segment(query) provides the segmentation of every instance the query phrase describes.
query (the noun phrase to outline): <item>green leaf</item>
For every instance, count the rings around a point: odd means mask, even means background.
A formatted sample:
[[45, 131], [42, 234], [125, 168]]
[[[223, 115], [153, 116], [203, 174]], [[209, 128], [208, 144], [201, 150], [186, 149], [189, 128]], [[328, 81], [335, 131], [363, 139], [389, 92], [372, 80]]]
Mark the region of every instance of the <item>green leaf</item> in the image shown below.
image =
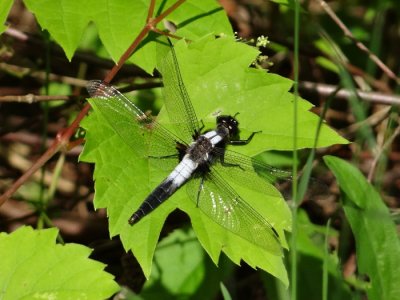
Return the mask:
[[[328, 237], [326, 237], [327, 231], [325, 227], [313, 224], [308, 217], [307, 213], [303, 209], [299, 209], [297, 213], [297, 228], [296, 249], [291, 249], [291, 251], [296, 251], [298, 256], [297, 263], [297, 286], [300, 287], [297, 292], [297, 299], [318, 300], [322, 299], [323, 273], [323, 266], [324, 260], [326, 260], [329, 289], [330, 293], [328, 298], [345, 300], [348, 299], [353, 299], [349, 286], [342, 277], [341, 271], [338, 267], [338, 259], [337, 252], [329, 253], [324, 244], [326, 238], [330, 239], [338, 236], [337, 232], [331, 228], [328, 232]], [[268, 293], [268, 299], [291, 299], [288, 290], [279, 282], [274, 278], [267, 274], [263, 274], [262, 279], [265, 285], [265, 289]]]
[[58, 233], [56, 228], [36, 231], [29, 227], [22, 227], [11, 234], [0, 233], [0, 256], [4, 259], [0, 259], [0, 281], [1, 299], [92, 299], [106, 299], [119, 290], [119, 286], [113, 281], [113, 276], [105, 272], [103, 264], [88, 258], [92, 249], [76, 244], [68, 244], [64, 245], [54, 244]]
[[5, 25], [7, 17], [12, 6], [13, 2], [12, 0], [3, 0], [0, 4], [0, 34], [4, 32], [7, 28], [7, 26]]
[[157, 247], [155, 254], [153, 268], [151, 277], [145, 284], [140, 294], [143, 299], [174, 299], [186, 297], [191, 294], [191, 299], [210, 299], [214, 298], [219, 289], [219, 283], [230, 272], [232, 268], [224, 265], [218, 270], [208, 257], [197, 240], [192, 229], [180, 229], [175, 231], [161, 241]]
[[89, 14], [92, 9], [90, 5], [91, 1], [78, 1], [74, 0], [70, 1], [54, 0], [25, 0], [24, 2], [27, 7], [35, 16], [42, 29], [46, 29], [50, 33], [52, 37], [64, 50], [68, 59], [71, 60], [74, 52], [76, 49], [82, 37], [83, 32], [89, 22]]
[[[180, 70], [187, 90], [190, 96], [198, 118], [211, 127], [215, 126], [215, 113], [235, 115], [239, 111], [238, 119], [243, 138], [249, 136], [251, 132], [260, 131], [247, 147], [235, 147], [235, 151], [253, 156], [267, 150], [293, 150], [293, 94], [288, 92], [293, 82], [276, 74], [266, 74], [264, 70], [247, 68], [255, 59], [259, 52], [255, 49], [244, 44], [235, 42], [229, 38], [222, 38], [215, 40], [211, 37], [207, 37], [187, 46], [182, 42], [177, 43], [175, 50], [180, 61]], [[299, 98], [298, 107], [298, 138], [297, 142], [298, 148], [313, 147], [319, 117], [309, 111], [312, 107], [311, 103]], [[347, 143], [347, 141], [323, 123], [321, 130], [317, 147], [323, 147], [335, 144]], [[166, 112], [162, 111], [159, 116], [160, 120], [167, 120]]]
[[338, 158], [331, 156], [325, 156], [324, 159], [326, 163], [336, 176], [342, 192], [344, 209], [354, 235], [356, 243], [357, 263], [360, 274], [366, 274], [370, 278], [371, 288], [367, 291], [368, 299], [400, 299], [400, 274], [398, 271], [400, 267], [400, 245], [395, 224], [391, 219], [388, 209], [378, 193], [371, 184], [367, 182], [362, 173], [357, 168], [346, 162]]
[[[200, 242], [213, 261], [217, 264], [222, 250], [232, 261], [239, 264], [242, 259], [251, 266], [261, 268], [271, 273], [287, 285], [287, 274], [281, 257], [271, 253], [224, 229], [202, 213], [191, 200], [187, 197], [185, 187], [181, 189], [149, 215], [131, 228], [126, 221], [150, 192], [168, 175], [168, 171], [160, 171], [146, 159], [139, 156], [128, 145], [132, 142], [124, 142], [96, 106], [96, 101], [91, 101], [94, 111], [82, 124], [87, 131], [86, 144], [81, 159], [96, 163], [94, 176], [96, 187], [95, 207], [107, 207], [111, 235], [119, 234], [126, 250], [131, 249], [141, 265], [146, 276], [149, 277], [152, 264], [152, 258], [163, 223], [170, 212], [177, 208], [186, 212], [190, 217], [193, 227]], [[293, 96], [288, 91], [291, 85], [290, 81], [279, 76], [248, 68], [249, 64], [255, 59], [258, 53], [254, 48], [236, 42], [230, 38], [218, 38], [207, 37], [188, 46], [180, 41], [176, 46], [176, 52], [185, 84], [199, 119], [203, 120], [207, 128], [215, 128], [215, 113], [229, 114], [233, 115], [240, 112], [238, 116], [243, 139], [252, 132], [262, 130], [247, 147], [234, 147], [235, 151], [253, 155], [269, 149], [292, 149], [292, 125], [291, 116]], [[227, 178], [229, 182], [242, 198], [274, 226], [281, 238], [283, 246], [287, 247], [283, 232], [291, 230], [291, 213], [282, 197], [266, 195], [243, 187]], [[307, 101], [300, 100], [299, 120], [304, 128], [300, 128], [300, 146], [305, 147], [314, 145], [314, 134], [318, 121], [318, 117], [307, 111], [311, 106]], [[324, 124], [319, 138], [321, 146], [345, 141]], [[163, 109], [158, 117], [159, 122], [168, 126], [168, 117]], [[121, 119], [113, 122], [120, 123]]]
[[[101, 114], [92, 113], [80, 124], [87, 130], [85, 147], [80, 159], [89, 162], [96, 163], [94, 174], [96, 192], [94, 202], [96, 208], [106, 208], [109, 219], [109, 228], [111, 237], [119, 234], [125, 249], [131, 249], [141, 266], [147, 278], [150, 276], [153, 256], [162, 226], [168, 214], [174, 210], [173, 201], [167, 201], [152, 213], [153, 218], [145, 218], [133, 227], [128, 225], [128, 220], [133, 211], [158, 183], [150, 174], [148, 161], [140, 157], [130, 148], [110, 126]], [[95, 102], [92, 107], [96, 110]]]
[[[192, 225], [201, 244], [214, 262], [217, 265], [221, 251], [238, 266], [243, 261], [253, 268], [260, 268], [280, 279], [287, 287], [288, 283], [286, 270], [281, 256], [273, 255], [270, 251], [263, 249], [236, 235], [228, 231], [214, 222], [210, 218], [199, 212], [194, 203], [182, 199], [178, 206], [187, 213], [190, 217]], [[291, 230], [291, 217], [290, 212], [282, 198], [274, 198], [244, 188], [229, 181], [230, 185], [259, 213], [272, 224], [280, 236], [284, 246], [286, 246], [286, 242], [284, 239], [284, 230]]]
[[326, 237], [326, 228], [312, 223], [309, 219], [307, 213], [303, 210], [299, 210], [297, 219], [298, 225], [297, 238], [298, 264], [297, 270], [299, 270], [298, 279], [298, 286], [303, 287], [299, 290], [298, 299], [322, 299], [323, 273], [323, 264], [326, 259], [329, 290], [329, 299], [353, 299], [348, 285], [342, 276], [341, 271], [338, 267], [338, 258], [336, 252], [330, 253], [326, 253], [325, 244], [325, 239], [337, 238], [338, 233], [331, 228], [328, 233], [328, 237]]
[[320, 56], [316, 58], [316, 63], [320, 66], [326, 69], [337, 74], [339, 74], [339, 69], [337, 65], [331, 60], [325, 57], [321, 56]]
[[[94, 23], [98, 29], [100, 38], [113, 60], [118, 61], [120, 57], [134, 40], [144, 26], [150, 1], [146, 0], [131, 1], [119, 0], [89, 0], [85, 1], [75, 0], [64, 1], [60, 0], [25, 0], [28, 9], [34, 13], [41, 27], [47, 30], [56, 41], [64, 50], [68, 59], [71, 59], [78, 46], [84, 31], [90, 21]], [[194, 40], [209, 33], [233, 35], [232, 29], [225, 13], [215, 0], [198, 1], [194, 0], [187, 0], [178, 9], [168, 16], [168, 20], [177, 25], [176, 35]], [[154, 40], [155, 34], [151, 34], [130, 59], [150, 74], [153, 70], [156, 62], [155, 58], [156, 46], [149, 41]], [[159, 14], [177, 1], [175, 0], [160, 1], [156, 3], [155, 12]], [[164, 30], [163, 25], [159, 23], [158, 28]]]
[[[177, 230], [161, 241], [155, 253], [154, 259], [157, 266], [152, 274], [153, 281], [148, 281], [144, 290], [150, 292], [148, 288], [159, 280], [163, 283], [163, 287], [168, 289], [171, 294], [176, 295], [194, 295], [196, 290], [200, 285], [204, 275], [203, 262], [205, 254], [196, 239], [193, 231], [186, 233], [182, 230]], [[152, 291], [159, 293], [161, 292], [157, 286], [157, 291]], [[158, 295], [162, 298], [162, 293]]]
[[226, 300], [230, 300], [232, 299], [231, 295], [230, 295], [228, 290], [223, 283], [222, 281], [220, 284], [221, 290], [222, 296], [223, 294], [223, 299]]

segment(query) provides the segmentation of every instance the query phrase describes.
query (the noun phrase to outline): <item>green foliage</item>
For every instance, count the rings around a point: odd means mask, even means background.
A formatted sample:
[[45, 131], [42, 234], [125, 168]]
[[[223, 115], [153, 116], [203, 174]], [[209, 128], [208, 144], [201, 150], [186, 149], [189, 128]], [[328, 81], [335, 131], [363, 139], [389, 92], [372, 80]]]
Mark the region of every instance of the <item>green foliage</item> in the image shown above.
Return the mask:
[[191, 299], [213, 299], [219, 290], [219, 282], [232, 272], [232, 264], [227, 264], [225, 259], [217, 268], [210, 260], [197, 240], [193, 230], [189, 229], [180, 229], [173, 232], [159, 243], [155, 252], [153, 268], [151, 277], [145, 284], [140, 294], [143, 299], [175, 299], [190, 296]]
[[104, 271], [104, 265], [88, 258], [91, 250], [84, 246], [76, 244], [58, 245], [54, 243], [58, 233], [57, 229], [49, 229], [36, 231], [29, 227], [22, 227], [11, 234], [0, 233], [0, 270], [0, 283], [1, 289], [0, 298], [5, 300], [10, 299], [103, 299], [109, 297], [119, 289], [112, 276]]
[[[215, 123], [215, 114], [219, 111], [225, 114], [233, 114], [240, 112], [238, 118], [243, 138], [247, 136], [252, 132], [261, 130], [247, 147], [235, 148], [236, 151], [249, 155], [255, 155], [267, 150], [293, 150], [293, 144], [292, 129], [294, 125], [292, 117], [293, 113], [293, 94], [288, 92], [292, 84], [290, 80], [275, 74], [266, 74], [263, 70], [248, 68], [258, 54], [257, 50], [244, 44], [233, 42], [230, 38], [214, 40], [208, 37], [200, 41], [189, 45], [187, 52], [179, 49], [184, 45], [178, 44], [176, 50], [179, 56], [182, 76], [198, 117], [213, 127]], [[299, 115], [298, 120], [298, 139], [297, 144], [299, 148], [313, 147], [319, 117], [309, 111], [313, 106], [308, 102], [301, 99], [298, 104]], [[347, 141], [338, 135], [325, 124], [321, 129], [317, 147], [322, 147], [337, 143], [347, 143]], [[167, 118], [161, 111], [160, 120]], [[245, 106], [246, 113], [242, 113]]]
[[[75, 0], [64, 1], [60, 0], [25, 0], [24, 2], [30, 11], [34, 13], [41, 27], [47, 30], [55, 40], [64, 50], [68, 59], [71, 59], [81, 40], [83, 33], [89, 22], [93, 22], [97, 27], [102, 43], [114, 61], [117, 61], [130, 45], [144, 25], [150, 1], [146, 0], [140, 0], [128, 2], [124, 0], [89, 0], [85, 1]], [[234, 35], [223, 9], [213, 0], [198, 1], [194, 0], [188, 0], [177, 9], [167, 19], [178, 26], [177, 35], [194, 40], [209, 33]], [[130, 59], [150, 74], [155, 66], [156, 49], [155, 44], [150, 42], [154, 37], [150, 39], [146, 39]], [[173, 0], [162, 1], [158, 0], [154, 12], [161, 12], [177, 1]], [[159, 28], [164, 29], [161, 23]]]
[[338, 158], [331, 156], [325, 156], [324, 160], [335, 175], [340, 186], [343, 198], [343, 207], [355, 238], [356, 243], [357, 263], [360, 274], [369, 276], [370, 282], [370, 287], [367, 291], [368, 299], [400, 299], [400, 274], [398, 271], [400, 267], [400, 246], [395, 224], [391, 219], [387, 208], [380, 196], [371, 184], [368, 183], [362, 174], [357, 168], [346, 162]]
[[[286, 272], [281, 258], [225, 230], [199, 211], [194, 203], [188, 199], [183, 188], [148, 216], [130, 228], [127, 221], [131, 214], [169, 172], [161, 172], [128, 146], [131, 142], [124, 142], [101, 114], [97, 112], [96, 100], [91, 102], [95, 111], [85, 121], [83, 125], [87, 131], [86, 144], [81, 159], [96, 163], [95, 175], [96, 187], [95, 204], [97, 208], [104, 207], [108, 209], [111, 236], [119, 233], [126, 249], [131, 249], [141, 265], [146, 276], [150, 275], [154, 252], [163, 223], [170, 212], [176, 208], [183, 210], [190, 216], [193, 227], [200, 242], [216, 264], [222, 251], [233, 261], [238, 264], [243, 260], [251, 266], [261, 268], [269, 272], [287, 284]], [[292, 120], [286, 117], [292, 110], [292, 96], [288, 91], [291, 82], [279, 76], [246, 67], [255, 59], [257, 53], [252, 47], [234, 42], [231, 38], [216, 39], [208, 37], [188, 45], [182, 42], [177, 44], [176, 51], [183, 79], [199, 119], [203, 120], [207, 128], [213, 128], [215, 124], [215, 113], [232, 114], [240, 112], [238, 117], [241, 124], [242, 136], [247, 136], [250, 132], [262, 130], [247, 147], [235, 147], [235, 150], [246, 154], [257, 154], [269, 149], [291, 149], [291, 132], [287, 130], [293, 126]], [[285, 230], [290, 230], [290, 212], [282, 198], [270, 196], [246, 189], [233, 182], [229, 182], [249, 204], [270, 222], [283, 238]], [[299, 104], [301, 111], [299, 118], [302, 125], [299, 146], [304, 147], [313, 146], [314, 132], [318, 118], [307, 110], [312, 106], [302, 99]], [[345, 142], [339, 136], [326, 126], [322, 127], [320, 139], [320, 145]], [[158, 116], [159, 122], [168, 126], [168, 116], [163, 109]]]
[[[282, 258], [224, 229], [200, 212], [188, 198], [183, 188], [148, 216], [131, 228], [127, 221], [131, 214], [169, 172], [161, 171], [146, 158], [135, 153], [110, 125], [92, 100], [93, 111], [82, 125], [87, 130], [85, 147], [80, 159], [95, 163], [95, 207], [108, 209], [110, 236], [120, 235], [124, 248], [133, 252], [149, 281], [145, 285], [143, 295], [161, 297], [158, 290], [161, 286], [173, 296], [194, 294], [200, 290], [213, 294], [222, 275], [212, 272], [204, 252], [209, 255], [213, 263], [218, 264], [222, 252], [237, 265], [243, 261], [255, 268], [263, 269], [276, 277], [285, 288], [288, 284], [286, 269]], [[313, 105], [302, 99], [298, 101], [298, 124], [293, 123], [293, 96], [289, 91], [293, 82], [280, 76], [247, 67], [257, 58], [258, 50], [232, 40], [233, 34], [226, 15], [214, 0], [188, 0], [167, 18], [177, 26], [176, 35], [192, 40], [191, 44], [177, 42], [176, 48], [183, 79], [198, 117], [209, 128], [215, 127], [215, 114], [219, 112], [233, 115], [238, 112], [242, 137], [247, 137], [251, 132], [261, 131], [248, 146], [234, 149], [239, 152], [253, 156], [268, 150], [293, 150], [293, 127], [297, 126], [298, 148], [313, 147], [318, 117], [309, 111]], [[49, 266], [48, 272], [43, 272], [43, 285], [61, 298], [71, 295], [76, 287], [76, 299], [86, 293], [88, 299], [106, 298], [118, 289], [108, 274], [101, 272], [102, 266], [87, 259], [88, 249], [75, 245], [53, 245], [56, 231], [48, 230], [35, 233], [22, 229], [13, 234], [0, 236], [1, 254], [11, 258], [0, 263], [0, 268], [11, 293], [8, 299], [18, 297], [23, 292], [46, 292], [37, 286], [23, 290], [10, 284], [21, 283], [18, 274], [34, 276], [36, 270]], [[26, 5], [35, 15], [39, 23], [64, 50], [69, 60], [73, 57], [89, 22], [95, 25], [104, 46], [116, 62], [136, 37], [145, 24], [149, 1], [101, 1], [24, 0]], [[291, 231], [291, 213], [282, 197], [266, 195], [248, 189], [233, 182], [229, 182], [247, 202], [272, 224], [282, 238], [282, 246], [286, 249], [285, 232]], [[325, 256], [320, 241], [309, 238], [319, 230], [300, 214], [299, 248], [302, 258], [299, 270], [306, 269], [307, 275], [300, 278], [302, 287], [322, 277], [318, 267]], [[374, 271], [387, 280], [395, 281], [394, 267], [385, 272], [379, 269], [379, 264], [398, 266], [393, 254], [369, 265], [362, 254], [359, 258], [360, 268], [373, 279], [372, 290], [396, 294], [396, 288], [369, 274]], [[150, 33], [130, 59], [150, 74], [160, 63], [156, 34]], [[167, 216], [177, 208], [189, 215], [194, 231], [177, 231], [158, 244], [160, 233]], [[348, 295], [336, 266], [335, 255], [328, 258], [329, 281], [339, 296]], [[385, 236], [380, 228], [370, 236], [363, 231], [356, 232], [359, 244], [370, 249], [368, 254], [377, 256], [382, 249], [371, 239]], [[323, 123], [318, 141], [318, 147], [347, 142]], [[318, 280], [317, 288], [303, 289], [310, 298], [319, 299], [321, 285]], [[156, 5], [155, 11], [159, 14], [176, 0], [160, 1]], [[167, 112], [163, 108], [158, 116], [160, 123], [170, 128]], [[0, 16], [4, 18], [12, 1], [2, 2]], [[393, 253], [398, 253], [391, 228], [390, 239]], [[357, 219], [358, 215], [347, 208], [349, 218]], [[59, 276], [50, 266], [62, 265]], [[295, 1], [275, 1], [292, 7]], [[6, 241], [15, 236], [19, 237], [9, 246]], [[24, 264], [16, 265], [16, 260], [25, 258]], [[366, 220], [362, 219], [362, 225], [373, 226]], [[212, 35], [220, 35], [224, 38], [214, 39]], [[53, 290], [59, 281], [60, 290]], [[158, 29], [165, 29], [160, 22]], [[333, 68], [325, 61], [324, 66]], [[10, 249], [22, 250], [14, 253]], [[64, 288], [70, 290], [63, 294]], [[195, 240], [193, 232], [200, 243]]]
[[312, 223], [304, 211], [299, 211], [298, 223], [297, 249], [299, 256], [298, 270], [307, 270], [307, 272], [302, 272], [298, 284], [302, 287], [298, 292], [299, 299], [322, 299], [322, 286], [323, 274], [322, 266], [324, 259], [327, 267], [329, 299], [351, 299], [350, 289], [343, 279], [340, 269], [337, 266], [338, 262], [337, 253], [326, 253], [325, 244], [325, 239], [328, 238], [338, 237], [338, 233], [334, 229], [329, 230], [328, 236], [326, 236], [326, 230], [323, 226], [319, 226]]
[[4, 32], [4, 30], [8, 27], [4, 25], [9, 12], [13, 3], [13, 1], [11, 0], [5, 0], [0, 3], [0, 33]]
[[230, 300], [232, 299], [229, 293], [229, 292], [223, 283], [221, 281], [221, 290], [223, 297], [224, 300]]
[[[298, 262], [297, 267], [299, 273], [297, 285], [300, 287], [296, 295], [297, 299], [318, 300], [322, 299], [323, 274], [323, 270], [322, 266], [325, 260], [327, 272], [328, 299], [339, 299], [343, 300], [350, 299], [354, 299], [349, 287], [342, 275], [340, 268], [338, 268], [338, 258], [336, 252], [330, 252], [326, 249], [324, 244], [326, 239], [335, 239], [338, 235], [338, 231], [329, 228], [328, 233], [325, 227], [313, 224], [308, 217], [304, 210], [299, 209], [297, 219], [298, 230], [296, 243], [297, 247]], [[288, 290], [279, 282], [274, 278], [267, 274], [263, 274], [262, 278], [265, 288], [268, 292], [268, 297], [272, 299], [291, 299]]]

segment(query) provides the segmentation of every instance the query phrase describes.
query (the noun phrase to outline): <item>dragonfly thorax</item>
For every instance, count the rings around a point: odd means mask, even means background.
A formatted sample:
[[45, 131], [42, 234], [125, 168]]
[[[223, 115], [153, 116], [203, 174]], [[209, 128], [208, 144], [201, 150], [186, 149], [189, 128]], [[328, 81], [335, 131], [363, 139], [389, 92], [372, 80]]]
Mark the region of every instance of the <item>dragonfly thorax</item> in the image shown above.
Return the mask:
[[239, 133], [238, 125], [239, 125], [238, 121], [233, 117], [229, 115], [217, 116], [217, 126], [215, 130], [208, 131], [198, 137], [188, 148], [186, 152], [189, 156], [195, 163], [200, 164], [211, 161], [210, 155], [215, 146], [221, 147], [225, 144], [231, 139], [237, 137]]
[[[189, 158], [198, 164], [202, 163], [208, 160], [209, 156], [209, 154], [212, 150], [214, 148], [213, 139], [208, 137], [207, 136], [208, 132], [207, 134], [199, 136], [199, 138], [190, 145], [186, 152], [189, 156]], [[215, 131], [210, 132], [210, 133], [214, 132], [214, 136], [216, 135]]]

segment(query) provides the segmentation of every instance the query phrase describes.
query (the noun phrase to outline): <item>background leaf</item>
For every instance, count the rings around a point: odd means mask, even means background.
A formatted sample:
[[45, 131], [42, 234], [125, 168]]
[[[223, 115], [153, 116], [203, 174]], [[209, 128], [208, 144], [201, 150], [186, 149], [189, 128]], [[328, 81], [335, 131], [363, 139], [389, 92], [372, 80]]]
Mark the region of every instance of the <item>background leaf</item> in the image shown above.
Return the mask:
[[400, 245], [395, 225], [391, 219], [388, 209], [372, 185], [367, 182], [361, 172], [355, 167], [341, 159], [331, 156], [325, 156], [324, 160], [335, 175], [341, 188], [343, 199], [343, 206], [355, 238], [357, 254], [357, 264], [361, 275], [365, 274], [369, 277], [371, 284], [371, 288], [367, 290], [368, 299], [396, 299], [400, 298], [400, 275], [398, 271], [400, 267]]
[[55, 228], [37, 231], [29, 227], [22, 227], [11, 234], [0, 233], [0, 256], [4, 259], [0, 260], [0, 271], [1, 299], [72, 299], [105, 299], [118, 291], [119, 287], [113, 280], [113, 276], [104, 271], [104, 265], [88, 258], [91, 251], [89, 248], [76, 244], [57, 245], [55, 241], [58, 232]]
[[186, 297], [191, 294], [191, 299], [211, 299], [215, 297], [219, 289], [219, 284], [233, 269], [233, 265], [229, 263], [227, 259], [222, 260], [220, 265], [217, 268], [208, 257], [201, 246], [198, 242], [192, 229], [188, 228], [176, 230], [160, 242], [157, 247], [154, 258], [154, 263], [151, 277], [144, 286], [140, 296], [146, 299], [174, 299]]
[[[337, 264], [339, 259], [336, 251], [330, 251], [330, 249], [325, 249], [324, 243], [326, 231], [326, 227], [313, 224], [303, 209], [299, 209], [297, 217], [298, 232], [297, 239], [297, 248], [298, 262], [297, 269], [304, 270], [298, 278], [297, 284], [302, 288], [298, 290], [297, 299], [318, 300], [322, 299], [322, 291], [323, 271], [322, 267], [324, 258], [327, 260], [327, 269], [329, 292], [328, 299], [354, 299], [349, 287], [342, 275], [342, 270], [338, 268]], [[290, 299], [289, 290], [274, 278], [268, 274], [263, 274], [262, 278], [264, 282], [268, 295], [271, 299]], [[328, 233], [328, 239], [333, 241], [338, 234], [334, 229], [330, 229]]]

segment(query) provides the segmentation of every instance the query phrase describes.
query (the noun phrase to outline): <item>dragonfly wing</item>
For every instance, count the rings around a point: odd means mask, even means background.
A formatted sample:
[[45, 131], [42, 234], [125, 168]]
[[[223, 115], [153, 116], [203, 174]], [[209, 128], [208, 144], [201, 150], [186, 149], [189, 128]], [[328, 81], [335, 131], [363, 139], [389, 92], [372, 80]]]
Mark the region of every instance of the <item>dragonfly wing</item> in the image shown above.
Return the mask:
[[255, 190], [262, 193], [276, 197], [281, 197], [280, 193], [273, 184], [278, 181], [292, 181], [292, 176], [291, 172], [281, 170], [249, 156], [232, 151], [219, 148], [215, 148], [213, 152], [216, 158], [223, 157], [224, 164], [217, 160], [213, 165], [213, 169], [217, 170], [222, 176], [232, 179], [236, 183], [248, 188]]
[[163, 91], [164, 101], [168, 114], [170, 120], [186, 143], [190, 143], [193, 139], [193, 134], [199, 133], [199, 123], [182, 78], [177, 57], [171, 42], [168, 40], [170, 44], [170, 50], [161, 62], [160, 71], [162, 75], [164, 88]]
[[137, 153], [144, 156], [160, 157], [173, 155], [177, 153], [176, 147], [177, 142], [184, 143], [166, 128], [144, 113], [130, 100], [112, 86], [98, 80], [92, 80], [87, 84], [87, 89], [91, 97], [96, 98], [93, 101], [100, 112], [111, 126], [128, 146], [132, 148]]
[[[282, 189], [282, 185], [290, 189], [293, 181], [292, 173], [272, 166], [258, 159], [251, 157], [229, 150], [225, 150], [217, 147], [215, 150], [216, 157], [224, 156], [225, 167], [219, 161], [214, 165], [221, 174], [230, 178], [236, 183], [268, 195], [281, 197], [281, 195], [273, 184], [278, 184]], [[312, 177], [308, 179], [307, 190], [307, 194], [308, 198], [314, 198], [320, 195], [326, 195], [329, 190], [326, 184]]]
[[187, 184], [188, 192], [192, 200], [196, 202], [201, 211], [209, 217], [215, 222], [233, 233], [247, 240], [276, 255], [281, 255], [282, 250], [278, 234], [271, 224], [256, 211], [236, 193], [232, 187], [216, 172], [213, 171], [205, 175], [204, 180], [200, 177], [191, 179]]

